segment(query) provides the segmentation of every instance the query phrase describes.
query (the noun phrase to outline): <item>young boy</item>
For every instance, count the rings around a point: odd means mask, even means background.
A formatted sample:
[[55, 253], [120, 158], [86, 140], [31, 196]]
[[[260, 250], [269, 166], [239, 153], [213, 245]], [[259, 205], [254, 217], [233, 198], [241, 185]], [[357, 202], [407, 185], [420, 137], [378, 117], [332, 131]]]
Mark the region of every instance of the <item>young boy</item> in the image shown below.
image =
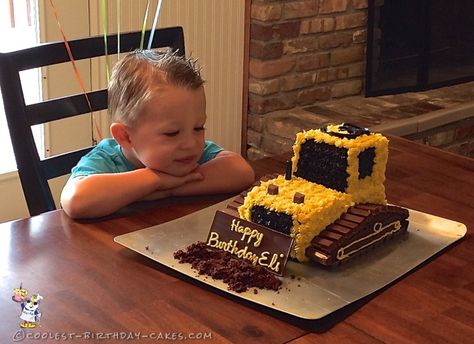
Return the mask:
[[109, 112], [112, 118], [111, 131], [113, 139], [104, 139], [72, 169], [72, 174], [61, 194], [61, 203], [65, 213], [74, 218], [87, 218], [108, 215], [133, 202], [141, 200], [153, 200], [173, 196], [237, 192], [249, 186], [254, 180], [254, 171], [240, 155], [227, 151], [210, 141], [204, 141], [204, 127], [206, 120], [206, 102], [202, 79], [194, 61], [169, 52], [165, 53], [138, 50], [121, 59], [114, 68], [108, 90]]

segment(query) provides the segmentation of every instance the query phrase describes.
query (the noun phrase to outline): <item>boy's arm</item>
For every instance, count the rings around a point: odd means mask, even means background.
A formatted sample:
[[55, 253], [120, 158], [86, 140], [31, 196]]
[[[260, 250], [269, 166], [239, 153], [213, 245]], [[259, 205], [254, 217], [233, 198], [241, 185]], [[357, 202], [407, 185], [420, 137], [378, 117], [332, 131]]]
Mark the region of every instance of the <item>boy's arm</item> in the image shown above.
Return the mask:
[[70, 217], [77, 218], [83, 218], [98, 217], [108, 215], [133, 202], [143, 199], [154, 191], [174, 188], [191, 181], [202, 179], [202, 175], [195, 172], [183, 177], [176, 177], [147, 168], [142, 168], [130, 172], [97, 174], [81, 177], [77, 177], [69, 179], [61, 194], [61, 204], [63, 209]]
[[229, 193], [242, 191], [254, 182], [255, 175], [252, 167], [248, 164], [244, 158], [237, 154], [229, 151], [222, 151], [213, 159], [199, 166], [197, 171], [203, 175], [203, 179], [194, 181], [177, 187], [171, 190], [172, 196], [182, 196], [202, 194]]

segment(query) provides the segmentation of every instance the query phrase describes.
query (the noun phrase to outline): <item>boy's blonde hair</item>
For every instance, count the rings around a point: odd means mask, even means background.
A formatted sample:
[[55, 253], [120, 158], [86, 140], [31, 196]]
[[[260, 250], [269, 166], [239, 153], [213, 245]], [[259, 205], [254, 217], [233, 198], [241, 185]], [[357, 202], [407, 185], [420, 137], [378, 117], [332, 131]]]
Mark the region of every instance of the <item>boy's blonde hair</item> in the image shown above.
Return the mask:
[[196, 64], [196, 60], [177, 55], [177, 53], [170, 50], [165, 52], [161, 52], [150, 50], [136, 50], [127, 55], [116, 63], [114, 67], [108, 88], [108, 110], [113, 122], [119, 122], [129, 126], [133, 126], [139, 118], [145, 106], [152, 98], [155, 94], [156, 88], [163, 85], [171, 85], [194, 90], [199, 88], [204, 82], [200, 74], [200, 70]]

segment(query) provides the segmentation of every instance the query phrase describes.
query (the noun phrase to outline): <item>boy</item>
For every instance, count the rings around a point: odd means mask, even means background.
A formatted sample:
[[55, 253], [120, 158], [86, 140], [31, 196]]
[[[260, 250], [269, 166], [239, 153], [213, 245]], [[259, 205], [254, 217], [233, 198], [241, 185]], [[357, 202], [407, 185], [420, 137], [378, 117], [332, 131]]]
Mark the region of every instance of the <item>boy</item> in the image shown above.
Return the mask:
[[254, 171], [240, 155], [227, 151], [210, 141], [204, 141], [204, 125], [206, 121], [206, 102], [202, 79], [194, 61], [169, 53], [137, 50], [120, 60], [114, 68], [108, 90], [109, 112], [112, 118], [111, 131], [113, 139], [104, 139], [72, 169], [72, 174], [61, 194], [61, 203], [65, 213], [74, 218], [87, 218], [108, 215], [133, 202], [141, 200], [154, 200], [170, 196], [175, 196], [235, 192], [242, 190], [254, 182]]

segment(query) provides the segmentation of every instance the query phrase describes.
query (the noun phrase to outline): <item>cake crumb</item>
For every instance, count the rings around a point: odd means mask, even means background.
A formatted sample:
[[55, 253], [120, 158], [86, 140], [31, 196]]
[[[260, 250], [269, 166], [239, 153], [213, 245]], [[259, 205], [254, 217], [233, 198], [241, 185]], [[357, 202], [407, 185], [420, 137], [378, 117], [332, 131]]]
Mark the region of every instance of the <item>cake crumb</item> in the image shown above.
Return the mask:
[[268, 289], [277, 291], [281, 286], [281, 280], [273, 274], [261, 266], [255, 266], [248, 260], [240, 259], [236, 258], [227, 252], [209, 247], [205, 242], [199, 242], [189, 246], [184, 250], [179, 250], [174, 253], [174, 258], [181, 263], [188, 263], [201, 275], [206, 275], [218, 280], [223, 280], [223, 282], [228, 284], [229, 289], [238, 293], [244, 292], [251, 288]]
[[145, 245], [145, 250], [149, 252], [153, 255], [154, 253], [154, 251], [150, 249], [151, 248], [147, 245], [146, 247]]

